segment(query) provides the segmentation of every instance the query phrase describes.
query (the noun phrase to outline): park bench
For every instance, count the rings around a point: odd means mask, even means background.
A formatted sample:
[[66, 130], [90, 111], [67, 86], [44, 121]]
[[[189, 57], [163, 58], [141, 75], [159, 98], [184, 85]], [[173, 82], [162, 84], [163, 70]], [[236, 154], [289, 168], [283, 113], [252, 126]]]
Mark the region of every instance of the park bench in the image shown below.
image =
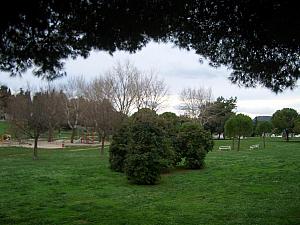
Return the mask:
[[259, 148], [259, 144], [254, 144], [256, 145], [251, 145], [250, 148], [250, 150], [252, 150], [256, 148]]
[[219, 150], [231, 150], [231, 146], [219, 146]]

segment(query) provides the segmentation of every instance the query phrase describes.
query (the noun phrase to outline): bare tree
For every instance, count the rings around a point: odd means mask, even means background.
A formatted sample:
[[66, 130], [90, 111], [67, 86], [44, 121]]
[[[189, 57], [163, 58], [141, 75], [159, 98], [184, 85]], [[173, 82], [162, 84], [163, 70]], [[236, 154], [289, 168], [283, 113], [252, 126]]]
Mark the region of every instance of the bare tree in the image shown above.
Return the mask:
[[104, 92], [107, 97], [112, 103], [118, 112], [128, 115], [131, 111], [134, 106], [137, 94], [137, 90], [136, 81], [139, 79], [140, 73], [137, 68], [128, 61], [123, 64], [119, 62], [113, 67], [113, 69], [107, 72], [104, 77], [105, 83]]
[[37, 151], [38, 145], [38, 140], [40, 136], [43, 132], [47, 131], [48, 127], [47, 118], [47, 112], [46, 108], [47, 104], [46, 98], [46, 94], [41, 92], [35, 94], [32, 99], [28, 90], [27, 92], [11, 97], [9, 104], [9, 118], [10, 122], [16, 129], [30, 137], [34, 139], [33, 159], [37, 159], [38, 156]]
[[72, 130], [71, 139], [71, 143], [75, 142], [74, 141], [76, 131], [78, 126], [80, 114], [82, 110], [81, 104], [84, 93], [83, 91], [85, 90], [86, 83], [83, 77], [72, 77], [68, 79], [66, 84], [61, 87], [63, 91], [65, 94], [65, 98], [63, 99], [65, 107], [65, 111], [67, 122], [69, 126]]
[[103, 100], [103, 101], [95, 103], [96, 107], [93, 107], [97, 110], [94, 114], [95, 126], [99, 139], [100, 141], [101, 139], [101, 146], [100, 153], [104, 155], [104, 144], [106, 139], [108, 135], [113, 134], [113, 132], [118, 123], [121, 123], [122, 118], [120, 113], [115, 110], [110, 102], [106, 99]]
[[100, 153], [103, 154], [104, 152], [104, 146], [105, 140], [108, 135], [112, 134], [115, 127], [117, 123], [120, 123], [122, 118], [120, 113], [116, 111], [111, 102], [108, 98], [109, 96], [107, 90], [107, 84], [104, 79], [102, 77], [92, 80], [87, 86], [85, 97], [86, 101], [84, 109], [85, 119], [89, 125], [93, 127], [97, 134], [101, 143]]
[[114, 95], [112, 87], [113, 86], [112, 81], [109, 76], [110, 73], [108, 73], [104, 76], [100, 76], [95, 78], [89, 82], [84, 85], [80, 86], [85, 88], [80, 92], [82, 92], [84, 97], [90, 101], [103, 101], [104, 99], [108, 100], [113, 104], [115, 96]]
[[142, 76], [138, 77], [140, 78], [136, 80], [136, 90], [137, 92], [135, 104], [137, 109], [145, 108], [149, 108], [156, 111], [161, 107], [165, 100], [168, 90], [164, 80], [159, 80], [157, 76], [154, 72], [153, 70], [148, 73], [146, 73]]
[[201, 122], [201, 118], [200, 118], [201, 114], [205, 109], [207, 105], [211, 103], [213, 99], [211, 89], [206, 89], [203, 87], [199, 87], [201, 88], [186, 88], [181, 91], [180, 96], [182, 103], [181, 109], [183, 110], [185, 114], [191, 118], [198, 119], [200, 119], [200, 122]]
[[133, 109], [148, 108], [157, 111], [164, 101], [167, 93], [167, 87], [164, 81], [159, 79], [153, 69], [152, 71], [143, 73], [136, 68], [133, 64], [127, 61], [123, 64], [118, 62], [112, 69], [108, 71], [101, 77], [95, 79], [86, 86], [85, 96], [89, 99], [96, 100], [109, 100], [117, 111], [128, 116]]
[[48, 122], [48, 142], [52, 142], [53, 138], [54, 130], [61, 127], [60, 126], [66, 121], [65, 105], [64, 101], [65, 97], [64, 93], [61, 91], [59, 92], [54, 88], [50, 84], [45, 92], [45, 96], [47, 103], [46, 107], [47, 113], [47, 120], [44, 122]]

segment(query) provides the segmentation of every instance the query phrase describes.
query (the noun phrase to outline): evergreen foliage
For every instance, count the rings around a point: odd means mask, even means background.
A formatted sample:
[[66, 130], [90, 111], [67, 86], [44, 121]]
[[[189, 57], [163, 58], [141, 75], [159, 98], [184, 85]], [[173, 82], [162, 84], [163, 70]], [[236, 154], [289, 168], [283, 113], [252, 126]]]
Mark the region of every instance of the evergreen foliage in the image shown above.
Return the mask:
[[234, 148], [234, 140], [237, 136], [238, 140], [238, 150], [237, 148], [238, 152], [240, 148], [240, 140], [242, 136], [245, 137], [251, 135], [253, 128], [253, 124], [252, 120], [249, 116], [242, 114], [236, 114], [238, 115], [233, 115], [230, 119], [226, 121], [225, 126], [225, 131], [226, 135], [233, 138], [233, 150]]
[[199, 124], [188, 122], [182, 122], [179, 117], [172, 113], [165, 113], [158, 116], [155, 111], [148, 109], [141, 109], [126, 120], [114, 136], [110, 148], [110, 168], [115, 171], [120, 172], [125, 172], [128, 180], [133, 183], [138, 184], [156, 184], [160, 179], [160, 174], [169, 170], [174, 167], [178, 163], [183, 161], [186, 168], [199, 169], [203, 167], [205, 156], [213, 147], [213, 143], [210, 134], [203, 129]]
[[117, 132], [113, 136], [112, 141], [110, 146], [109, 155], [110, 168], [115, 171], [118, 172], [124, 172], [124, 166], [126, 155], [127, 155], [128, 147], [129, 124], [126, 122], [124, 122]]
[[183, 160], [185, 167], [192, 169], [201, 169], [204, 165], [204, 160], [206, 155], [208, 151], [212, 150], [213, 146], [213, 143], [210, 137], [210, 134], [203, 129], [199, 124], [190, 122], [182, 125], [179, 131], [177, 145], [178, 143], [177, 153]]
[[289, 134], [293, 132], [294, 131], [295, 123], [297, 120], [299, 116], [296, 110], [295, 110], [291, 108], [284, 108], [280, 110], [278, 110], [273, 114], [272, 119], [272, 123], [275, 128], [276, 128], [281, 132], [283, 132], [286, 138], [286, 141], [289, 141]]

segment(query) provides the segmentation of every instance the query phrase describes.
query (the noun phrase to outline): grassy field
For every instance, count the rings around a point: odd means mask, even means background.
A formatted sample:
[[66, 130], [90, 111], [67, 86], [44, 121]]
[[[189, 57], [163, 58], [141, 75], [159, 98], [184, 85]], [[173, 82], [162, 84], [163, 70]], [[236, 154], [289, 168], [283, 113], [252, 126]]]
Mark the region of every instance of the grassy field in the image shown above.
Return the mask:
[[[278, 139], [270, 140], [266, 149], [248, 151], [249, 145], [259, 143], [260, 139], [248, 139], [242, 142], [242, 148], [240, 152], [232, 151], [214, 151], [209, 153], [206, 160], [206, 168], [198, 171], [179, 170], [163, 175], [160, 185], [151, 186], [138, 186], [129, 184], [123, 174], [112, 172], [108, 169], [108, 160], [107, 156], [101, 158], [97, 149], [83, 150], [77, 149], [55, 150], [40, 150], [40, 160], [32, 161], [32, 154], [30, 150], [21, 148], [0, 148], [0, 224], [28, 224], [33, 225], [52, 224], [126, 224], [130, 225], [149, 224], [157, 225], [162, 224], [210, 224], [214, 225], [235, 224], [283, 225], [288, 224], [300, 224], [300, 142], [294, 141], [286, 143]], [[215, 150], [220, 145], [228, 145], [230, 141], [216, 141]]]

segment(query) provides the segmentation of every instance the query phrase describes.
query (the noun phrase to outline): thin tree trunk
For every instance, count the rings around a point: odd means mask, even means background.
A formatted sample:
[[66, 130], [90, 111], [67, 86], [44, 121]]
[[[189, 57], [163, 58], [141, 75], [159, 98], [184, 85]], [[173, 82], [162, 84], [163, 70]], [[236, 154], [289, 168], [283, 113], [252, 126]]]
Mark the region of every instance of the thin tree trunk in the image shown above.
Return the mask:
[[49, 126], [48, 135], [48, 142], [52, 142], [53, 140], [53, 127], [51, 126]]
[[221, 134], [220, 132], [218, 135], [218, 139], [220, 140]]
[[288, 143], [289, 139], [289, 132], [286, 130], [285, 134], [286, 132], [286, 140]]
[[235, 148], [235, 138], [233, 136], [232, 143], [232, 150], [236, 149]]
[[36, 135], [34, 138], [34, 145], [33, 154], [33, 158], [35, 161], [38, 157], [38, 151], [37, 153], [38, 145], [37, 147], [39, 135]]
[[237, 151], [241, 150], [240, 149], [240, 136], [238, 136], [238, 147]]
[[265, 149], [265, 133], [263, 133], [263, 146]]
[[73, 126], [72, 130], [71, 139], [71, 143], [74, 143], [75, 133], [76, 130]]
[[103, 155], [104, 150], [102, 149], [104, 149], [103, 145], [104, 145], [103, 135], [101, 131], [100, 132], [100, 128], [97, 132], [98, 134], [98, 139], [100, 144], [101, 142], [101, 145], [99, 149], [101, 155]]
[[100, 154], [103, 155], [104, 155], [104, 149], [105, 137], [105, 133], [103, 132], [101, 139], [101, 147]]

